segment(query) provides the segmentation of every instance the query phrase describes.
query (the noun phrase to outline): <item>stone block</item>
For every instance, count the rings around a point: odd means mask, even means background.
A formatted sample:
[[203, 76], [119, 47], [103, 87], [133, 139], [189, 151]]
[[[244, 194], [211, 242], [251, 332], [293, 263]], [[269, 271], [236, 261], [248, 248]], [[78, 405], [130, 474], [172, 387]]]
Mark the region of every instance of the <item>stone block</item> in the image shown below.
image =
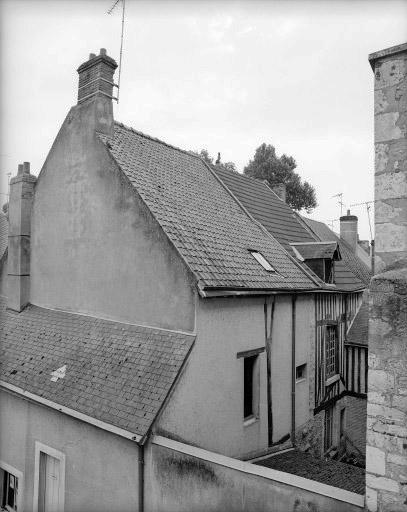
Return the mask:
[[367, 487], [375, 489], [398, 493], [399, 491], [399, 484], [393, 480], [385, 477], [380, 476], [376, 476], [366, 472], [366, 483]]
[[369, 473], [373, 473], [379, 475], [385, 475], [386, 471], [385, 452], [375, 447], [367, 446], [366, 449], [366, 469]]
[[366, 503], [366, 507], [369, 512], [377, 512], [377, 491], [368, 487], [366, 489], [366, 497], [365, 499]]
[[392, 453], [388, 453], [387, 456], [387, 461], [393, 464], [399, 465], [402, 466], [407, 466], [407, 455], [400, 455]]
[[399, 112], [391, 112], [387, 113], [383, 113], [376, 115], [375, 120], [375, 142], [383, 142], [401, 138], [405, 135], [398, 125], [399, 118], [400, 116]]
[[397, 395], [392, 397], [392, 404], [393, 406], [401, 411], [407, 412], [407, 396], [401, 396]]
[[384, 370], [374, 370], [369, 369], [369, 380], [368, 382], [369, 386], [369, 390], [381, 392], [394, 391], [395, 387], [395, 383], [394, 376], [390, 374]]

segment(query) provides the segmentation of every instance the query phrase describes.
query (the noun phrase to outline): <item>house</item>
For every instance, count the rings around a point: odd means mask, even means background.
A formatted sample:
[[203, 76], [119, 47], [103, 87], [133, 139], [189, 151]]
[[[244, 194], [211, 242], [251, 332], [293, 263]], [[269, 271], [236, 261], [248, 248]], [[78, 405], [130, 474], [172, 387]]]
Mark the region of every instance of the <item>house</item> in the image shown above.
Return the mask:
[[[315, 430], [313, 384], [315, 365], [315, 296], [334, 287], [292, 254], [244, 207], [210, 167], [196, 156], [113, 121], [113, 77], [117, 64], [103, 49], [79, 67], [78, 103], [67, 114], [37, 180], [25, 161], [10, 182], [7, 294], [1, 300], [0, 417], [0, 473], [2, 504], [12, 510], [58, 511], [101, 510], [254, 510], [286, 510], [306, 504], [332, 510], [361, 510], [364, 498], [354, 493], [244, 462], [288, 440], [293, 444], [301, 428], [311, 445]], [[337, 244], [329, 244], [327, 264], [340, 256]], [[339, 372], [339, 357], [332, 351], [332, 372]], [[344, 328], [333, 318], [334, 334]], [[349, 316], [356, 301], [338, 301], [350, 305]]]
[[[323, 223], [298, 216], [285, 202], [285, 193], [281, 185], [278, 191], [272, 190], [265, 182], [215, 165], [216, 174], [254, 218], [272, 234], [288, 252], [302, 262], [303, 266], [320, 280], [320, 289], [313, 295], [310, 317], [304, 321], [305, 325], [313, 325], [313, 347], [317, 358], [307, 371], [314, 371], [314, 377], [309, 379], [310, 393], [310, 422], [302, 425], [295, 444], [318, 455], [330, 453], [333, 457], [344, 457], [342, 437], [348, 439], [347, 449], [348, 455], [358, 453], [357, 461], [363, 465], [364, 453], [364, 436], [352, 433], [357, 425], [356, 432], [362, 431], [365, 424], [366, 394], [367, 346], [352, 342], [349, 337], [349, 330], [362, 303], [362, 298], [370, 279], [369, 259], [363, 249], [359, 248], [357, 241], [357, 217], [348, 214], [340, 219], [341, 236], [338, 236]], [[350, 439], [358, 439], [355, 446]], [[317, 321], [311, 320], [312, 314]]]

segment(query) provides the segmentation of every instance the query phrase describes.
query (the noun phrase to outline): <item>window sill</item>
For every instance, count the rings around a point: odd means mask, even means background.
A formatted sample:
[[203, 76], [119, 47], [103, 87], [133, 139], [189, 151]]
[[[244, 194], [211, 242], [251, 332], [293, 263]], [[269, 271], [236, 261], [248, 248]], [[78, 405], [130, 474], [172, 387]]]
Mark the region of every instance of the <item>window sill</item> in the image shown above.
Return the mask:
[[328, 386], [340, 380], [340, 375], [338, 374], [336, 374], [326, 380], [325, 385]]
[[246, 427], [247, 427], [253, 424], [258, 421], [258, 417], [254, 415], [252, 415], [245, 418], [244, 417], [243, 426]]
[[306, 378], [305, 377], [297, 380], [296, 379], [296, 384], [298, 384], [306, 381]]

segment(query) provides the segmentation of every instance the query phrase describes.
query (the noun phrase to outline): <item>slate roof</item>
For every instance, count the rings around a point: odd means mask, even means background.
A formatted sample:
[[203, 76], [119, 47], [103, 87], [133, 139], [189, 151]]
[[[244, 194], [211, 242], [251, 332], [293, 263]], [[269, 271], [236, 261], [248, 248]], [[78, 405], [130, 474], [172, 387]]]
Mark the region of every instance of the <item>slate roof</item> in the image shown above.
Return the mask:
[[[316, 289], [317, 285], [301, 268], [298, 264], [264, 228], [255, 222], [231, 195], [210, 169], [199, 157], [152, 138], [116, 122], [113, 137], [99, 134], [100, 138], [127, 177], [197, 278], [200, 289], [243, 289], [258, 290], [281, 289]], [[250, 250], [258, 250], [277, 271], [268, 273], [250, 254]]]
[[[0, 296], [0, 379], [35, 394], [115, 426], [142, 436], [147, 432], [176, 378], [193, 344], [195, 337], [188, 334], [114, 322], [81, 315], [46, 309], [31, 305], [19, 314], [6, 310], [6, 299]], [[66, 376], [55, 382], [51, 382], [51, 372], [66, 365]]]
[[2, 212], [4, 211], [0, 211], [0, 262], [3, 257], [5, 253], [8, 246], [8, 221], [6, 215]]
[[338, 242], [341, 254], [342, 260], [335, 263], [335, 284], [337, 289], [350, 291], [362, 289], [368, 285], [370, 278], [370, 271], [352, 252], [348, 245], [331, 231], [327, 236], [320, 237], [311, 226], [315, 221], [300, 217], [265, 184], [261, 181], [233, 171], [214, 166], [214, 171], [217, 175], [255, 219], [263, 225], [289, 252], [291, 243], [297, 243], [321, 241]]
[[307, 454], [295, 449], [275, 455], [254, 463], [257, 465], [267, 467], [306, 478], [362, 495], [365, 493], [365, 473], [364, 469], [337, 461], [333, 460], [325, 460], [315, 457], [308, 453]]
[[339, 261], [335, 266], [335, 273], [337, 273], [341, 283], [345, 285], [364, 287], [366, 288], [369, 284], [371, 277], [371, 271], [354, 253], [349, 244], [332, 231], [326, 224], [308, 218], [302, 217], [303, 220], [320, 241], [338, 241], [342, 258], [342, 265]]
[[338, 244], [335, 242], [311, 242], [313, 243], [291, 244], [300, 254], [305, 260], [314, 259], [324, 259], [333, 258], [338, 259], [340, 255], [338, 249]]
[[346, 339], [346, 343], [353, 344], [363, 345], [368, 346], [368, 332], [369, 312], [369, 308], [368, 303], [365, 299], [361, 305], [348, 331]]

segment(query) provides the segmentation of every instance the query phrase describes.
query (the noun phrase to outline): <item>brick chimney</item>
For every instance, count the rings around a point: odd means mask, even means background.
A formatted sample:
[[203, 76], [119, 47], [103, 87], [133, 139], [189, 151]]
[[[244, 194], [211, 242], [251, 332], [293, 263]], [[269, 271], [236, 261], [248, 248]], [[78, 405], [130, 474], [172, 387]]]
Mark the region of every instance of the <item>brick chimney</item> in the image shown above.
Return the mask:
[[358, 217], [350, 214], [350, 210], [347, 210], [347, 215], [340, 217], [340, 237], [348, 243], [351, 247], [354, 253], [356, 251], [358, 240]]
[[88, 107], [91, 108], [95, 105], [95, 130], [103, 133], [110, 134], [113, 126], [113, 111], [112, 100], [114, 99], [113, 90], [115, 86], [113, 79], [114, 73], [117, 67], [116, 61], [107, 55], [106, 51], [103, 47], [97, 56], [91, 52], [88, 60], [79, 66], [77, 70], [79, 76], [78, 95], [78, 106]]
[[31, 212], [35, 183], [37, 178], [30, 174], [30, 162], [25, 162], [18, 166], [18, 171], [17, 176], [13, 177], [10, 182], [10, 189], [9, 208], [8, 212], [9, 220], [8, 253], [8, 273], [7, 284], [8, 306], [11, 309], [19, 312], [26, 306], [29, 301], [30, 259]]

